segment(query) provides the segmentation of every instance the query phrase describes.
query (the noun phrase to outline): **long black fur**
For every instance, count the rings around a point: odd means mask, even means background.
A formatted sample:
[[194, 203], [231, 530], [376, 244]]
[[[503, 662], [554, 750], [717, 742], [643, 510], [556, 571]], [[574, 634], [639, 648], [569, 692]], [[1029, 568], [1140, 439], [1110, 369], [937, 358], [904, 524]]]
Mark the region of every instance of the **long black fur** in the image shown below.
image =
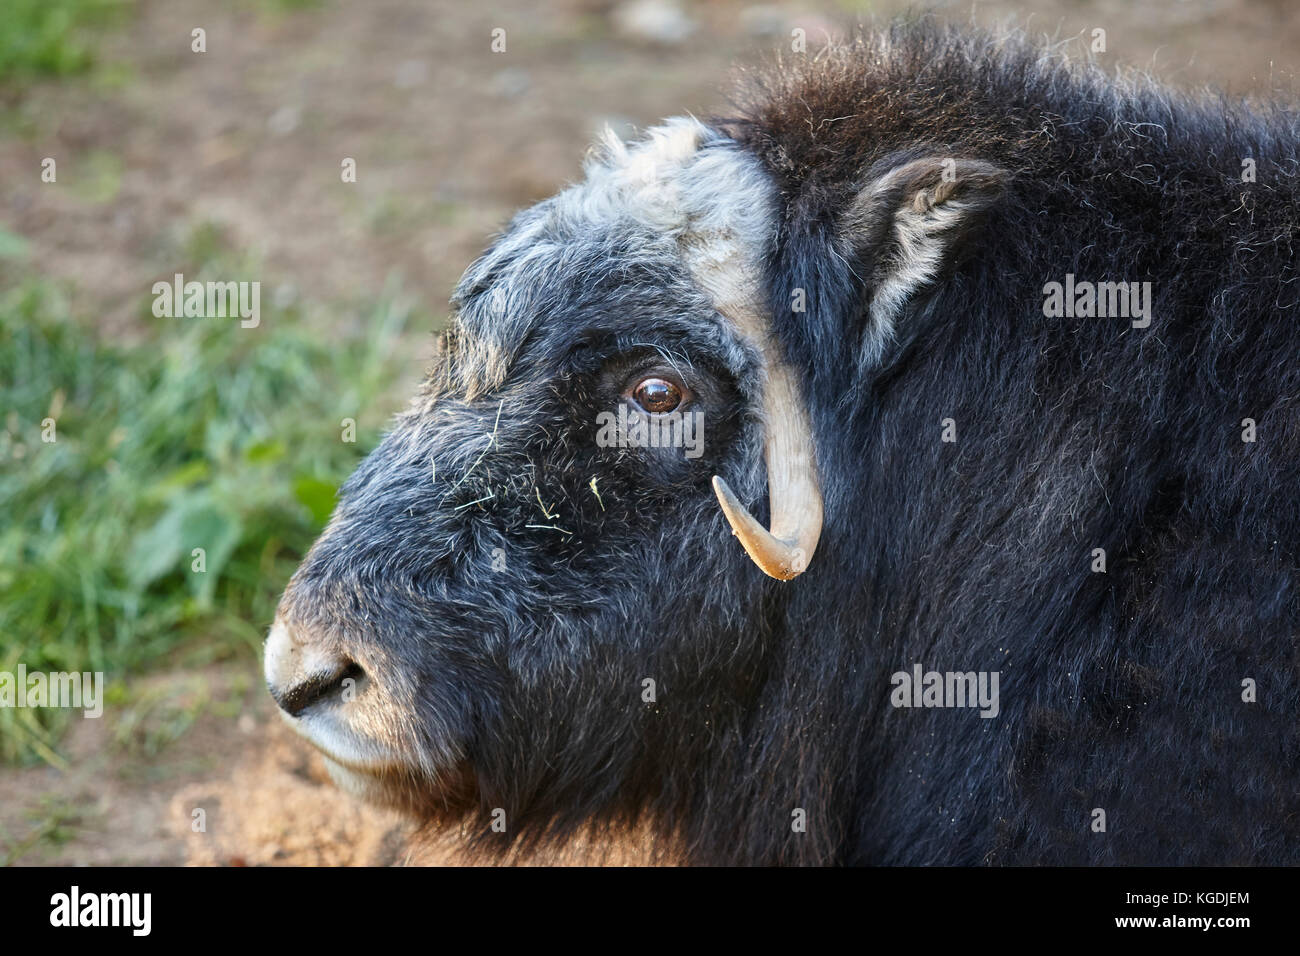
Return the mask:
[[[962, 33], [924, 23], [900, 26], [752, 78], [734, 114], [714, 125], [761, 159], [781, 190], [781, 228], [766, 282], [781, 342], [800, 375], [813, 423], [827, 519], [810, 570], [788, 585], [763, 578], [731, 537], [707, 485], [720, 473], [763, 515], [765, 482], [748, 359], [687, 314], [708, 308], [671, 268], [631, 262], [614, 238], [553, 237], [565, 267], [511, 280], [531, 290], [509, 342], [480, 309], [495, 281], [525, 264], [486, 258], [461, 285], [459, 333], [422, 397], [349, 483], [334, 523], [297, 575], [284, 604], [298, 622], [347, 632], [363, 667], [390, 690], [420, 751], [465, 774], [456, 795], [416, 770], [400, 786], [417, 812], [468, 820], [484, 851], [564, 841], [582, 827], [649, 822], [687, 862], [759, 864], [1224, 864], [1300, 862], [1300, 289], [1293, 240], [1300, 219], [1296, 115], [1289, 110], [1178, 95], [1140, 78], [1116, 79], [1014, 39]], [[880, 361], [863, 358], [864, 327], [882, 251], [870, 243], [839, 253], [844, 211], [878, 172], [905, 156], [930, 154], [983, 161], [1007, 172], [1002, 193], [960, 243], [940, 280], [908, 304]], [[708, 452], [698, 461], [595, 447], [594, 423], [629, 373], [667, 355], [683, 365], [709, 417]], [[890, 675], [918, 663], [942, 671], [1000, 671], [1001, 713], [891, 707]], [[1043, 284], [1065, 278], [1152, 282], [1154, 322], [1045, 318]], [[794, 289], [807, 290], [808, 312], [788, 310]], [[488, 828], [495, 807], [510, 821], [505, 835]], [[1107, 573], [1091, 571], [1093, 548], [1106, 549]], [[1256, 182], [1242, 182], [1242, 159], [1256, 160]], [[1257, 422], [1258, 441], [1242, 442], [1244, 418]], [[642, 702], [643, 679], [656, 680], [657, 701]], [[1257, 702], [1242, 701], [1245, 678], [1258, 683]], [[1095, 808], [1106, 811], [1106, 832], [1092, 830]], [[949, 417], [958, 440], [939, 441]]]

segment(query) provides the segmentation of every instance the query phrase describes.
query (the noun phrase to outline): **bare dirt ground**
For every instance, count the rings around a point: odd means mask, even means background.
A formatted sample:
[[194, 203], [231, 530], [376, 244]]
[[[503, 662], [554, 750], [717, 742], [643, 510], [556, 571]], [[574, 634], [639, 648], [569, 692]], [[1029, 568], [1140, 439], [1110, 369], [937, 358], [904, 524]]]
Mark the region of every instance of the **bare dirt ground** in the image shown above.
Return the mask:
[[199, 717], [173, 743], [150, 746], [147, 739], [152, 727], [125, 728], [112, 707], [99, 719], [77, 720], [63, 743], [68, 770], [45, 767], [6, 771], [0, 778], [0, 825], [14, 843], [55, 821], [67, 835], [48, 834], [14, 862], [70, 865], [291, 864], [311, 865], [390, 864], [404, 860], [409, 827], [395, 817], [357, 804], [332, 786], [321, 762], [276, 719], [271, 704], [247, 666], [227, 665], [196, 674], [163, 672], [143, 679], [134, 691], [166, 702], [171, 715], [199, 707]]
[[[672, 113], [724, 113], [730, 67], [788, 45], [791, 28], [804, 28], [811, 53], [850, 23], [887, 17], [905, 5], [815, 2], [759, 7], [723, 0], [688, 5], [677, 19], [668, 3], [372, 0], [285, 11], [251, 0], [219, 5], [194, 0], [141, 0], [138, 16], [103, 36], [99, 60], [119, 68], [90, 83], [41, 84], [13, 104], [17, 119], [0, 132], [0, 218], [31, 243], [33, 269], [70, 282], [107, 333], [131, 341], [151, 283], [179, 271], [187, 236], [205, 224], [256, 260], [261, 277], [307, 303], [341, 302], [365, 304], [394, 276], [438, 314], [459, 274], [511, 212], [577, 175], [584, 147], [605, 122], [626, 133]], [[65, 742], [68, 768], [0, 769], [0, 835], [15, 863], [160, 864], [390, 864], [455, 861], [454, 834], [445, 846], [412, 851], [407, 823], [359, 806], [330, 785], [319, 762], [283, 730], [261, 688], [258, 663], [246, 660], [195, 674], [162, 670], [132, 683], [170, 699], [205, 693], [210, 702], [175, 740], [140, 744], [140, 728], [122, 727], [113, 717], [77, 722]], [[930, 5], [952, 20], [1010, 24], [1060, 40], [1106, 29], [1108, 61], [1139, 66], [1183, 87], [1212, 82], [1233, 92], [1295, 97], [1300, 8], [1286, 0], [1188, 0], [1140, 5], [1122, 1]], [[411, 381], [418, 376], [428, 345], [420, 329], [411, 343]], [[60, 190], [38, 179], [42, 157], [58, 158]], [[207, 53], [189, 51], [194, 27], [207, 30]], [[356, 159], [357, 183], [341, 183], [340, 163]], [[617, 861], [636, 862], [639, 842], [630, 837]], [[506, 53], [489, 49], [495, 28], [506, 30]], [[204, 810], [205, 830], [196, 832], [194, 810]]]

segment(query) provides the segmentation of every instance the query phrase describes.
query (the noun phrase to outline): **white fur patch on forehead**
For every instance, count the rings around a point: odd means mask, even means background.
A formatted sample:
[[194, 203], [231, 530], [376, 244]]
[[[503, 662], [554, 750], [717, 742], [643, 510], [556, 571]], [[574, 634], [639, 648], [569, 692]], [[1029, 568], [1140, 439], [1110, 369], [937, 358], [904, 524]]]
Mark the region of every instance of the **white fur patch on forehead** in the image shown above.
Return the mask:
[[[617, 237], [618, 256], [663, 265], [677, 261], [738, 335], [758, 348], [765, 339], [767, 323], [762, 286], [762, 266], [773, 244], [776, 221], [776, 189], [758, 159], [725, 136], [691, 117], [677, 117], [647, 131], [642, 139], [628, 145], [608, 130], [584, 163], [585, 178], [516, 217], [505, 234], [466, 272], [452, 302], [470, 302], [464, 314], [477, 331], [466, 345], [462, 371], [473, 392], [504, 382], [513, 353], [511, 344], [522, 340], [539, 313], [532, 303], [537, 276], [562, 277], [566, 261], [580, 262], [583, 247]], [[574, 271], [572, 281], [581, 282], [585, 271]]]
[[648, 130], [643, 139], [627, 145], [607, 128], [601, 141], [593, 147], [585, 164], [586, 179], [555, 196], [554, 216], [593, 224], [631, 221], [675, 238], [684, 233], [730, 232], [756, 245], [766, 245], [772, 226], [773, 189], [758, 160], [737, 147], [732, 141], [691, 117], [676, 117]]
[[586, 180], [557, 195], [551, 215], [563, 221], [615, 228], [622, 222], [647, 228], [652, 238], [675, 241], [682, 262], [698, 286], [744, 338], [757, 346], [765, 340], [767, 327], [761, 284], [762, 266], [776, 233], [775, 189], [759, 160], [713, 129], [690, 117], [675, 117], [648, 131], [642, 140], [627, 145], [609, 130], [586, 160]]

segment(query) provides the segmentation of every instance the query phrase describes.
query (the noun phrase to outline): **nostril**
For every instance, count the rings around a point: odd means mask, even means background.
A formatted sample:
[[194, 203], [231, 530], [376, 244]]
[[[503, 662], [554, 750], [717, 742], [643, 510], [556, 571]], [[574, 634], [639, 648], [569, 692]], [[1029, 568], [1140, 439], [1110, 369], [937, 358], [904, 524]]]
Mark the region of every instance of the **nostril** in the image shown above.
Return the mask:
[[344, 690], [346, 680], [356, 681], [365, 675], [363, 670], [356, 662], [346, 661], [336, 671], [313, 675], [288, 688], [269, 687], [271, 694], [281, 708], [292, 717], [297, 717], [308, 708], [321, 701], [338, 695]]

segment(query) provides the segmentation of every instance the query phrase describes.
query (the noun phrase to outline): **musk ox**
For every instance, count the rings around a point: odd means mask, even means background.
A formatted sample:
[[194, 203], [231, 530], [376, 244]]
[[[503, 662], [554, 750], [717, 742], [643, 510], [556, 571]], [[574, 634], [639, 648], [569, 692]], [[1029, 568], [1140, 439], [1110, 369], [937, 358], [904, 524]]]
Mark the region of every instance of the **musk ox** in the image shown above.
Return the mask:
[[352, 791], [432, 821], [460, 821], [482, 852], [557, 845], [587, 827], [645, 826], [681, 859], [700, 864], [1283, 863], [1300, 857], [1300, 552], [1300, 353], [1296, 117], [1290, 110], [1173, 93], [1141, 77], [1114, 77], [1012, 37], [969, 34], [925, 23], [895, 26], [750, 78], [729, 117], [671, 119], [629, 145], [610, 137], [590, 155], [583, 180], [518, 215], [458, 284], [451, 327], [419, 395], [343, 488], [334, 517], [287, 587], [265, 651], [269, 688], [286, 716]]

